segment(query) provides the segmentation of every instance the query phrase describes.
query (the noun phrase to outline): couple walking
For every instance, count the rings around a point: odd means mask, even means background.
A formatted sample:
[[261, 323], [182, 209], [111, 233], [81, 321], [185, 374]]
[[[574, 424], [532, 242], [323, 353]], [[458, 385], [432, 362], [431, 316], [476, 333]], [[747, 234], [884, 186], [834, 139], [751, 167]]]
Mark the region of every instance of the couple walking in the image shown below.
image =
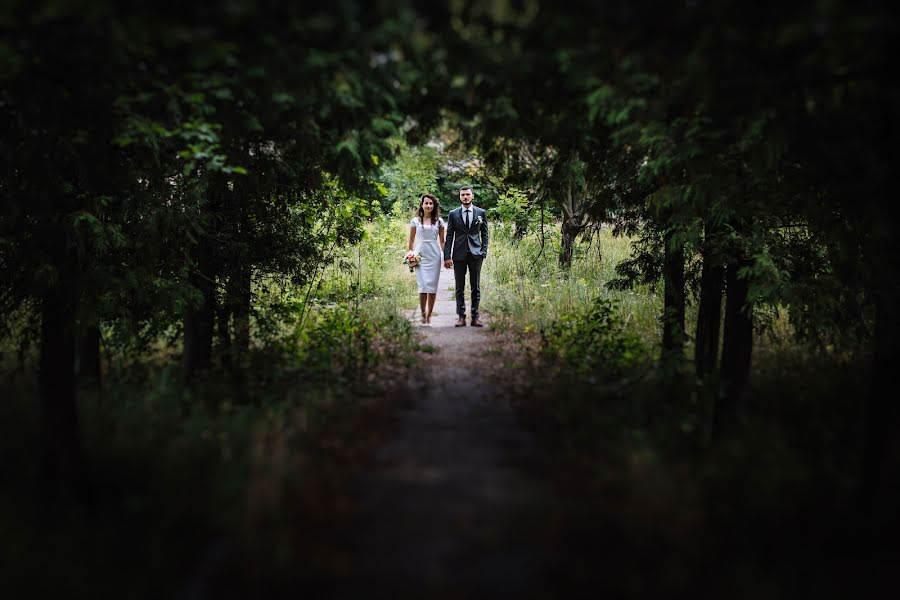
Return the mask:
[[465, 289], [465, 279], [468, 271], [471, 291], [471, 326], [482, 327], [479, 317], [480, 289], [480, 275], [482, 263], [487, 254], [488, 244], [488, 226], [485, 210], [473, 205], [474, 194], [471, 187], [466, 186], [459, 189], [460, 206], [450, 212], [446, 223], [441, 219], [439, 203], [436, 197], [430, 194], [422, 194], [416, 217], [411, 220], [408, 249], [411, 253], [415, 250], [421, 257], [416, 273], [423, 325], [429, 325], [436, 297], [442, 259], [445, 268], [453, 268], [455, 277], [456, 311], [458, 316], [457, 327], [466, 326]]

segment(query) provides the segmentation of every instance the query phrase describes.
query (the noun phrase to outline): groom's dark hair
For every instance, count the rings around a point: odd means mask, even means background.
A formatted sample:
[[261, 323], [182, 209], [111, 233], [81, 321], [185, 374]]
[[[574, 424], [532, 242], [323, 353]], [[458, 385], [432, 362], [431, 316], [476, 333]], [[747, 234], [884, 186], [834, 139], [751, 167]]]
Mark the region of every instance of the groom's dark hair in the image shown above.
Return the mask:
[[463, 186], [459, 188], [458, 192], [462, 192], [464, 190], [468, 190], [473, 191], [473, 189], [469, 186]]

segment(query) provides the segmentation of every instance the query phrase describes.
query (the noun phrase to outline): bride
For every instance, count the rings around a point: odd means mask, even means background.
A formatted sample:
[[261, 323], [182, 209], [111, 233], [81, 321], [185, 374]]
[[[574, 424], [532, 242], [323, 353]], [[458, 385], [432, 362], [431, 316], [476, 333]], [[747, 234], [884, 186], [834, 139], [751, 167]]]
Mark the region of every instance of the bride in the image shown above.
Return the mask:
[[445, 228], [445, 223], [440, 217], [439, 203], [436, 197], [430, 194], [423, 194], [420, 198], [420, 204], [415, 218], [411, 220], [408, 248], [410, 252], [416, 251], [422, 258], [416, 270], [416, 276], [423, 324], [430, 325], [431, 316], [435, 303], [442, 259], [442, 249], [444, 244]]

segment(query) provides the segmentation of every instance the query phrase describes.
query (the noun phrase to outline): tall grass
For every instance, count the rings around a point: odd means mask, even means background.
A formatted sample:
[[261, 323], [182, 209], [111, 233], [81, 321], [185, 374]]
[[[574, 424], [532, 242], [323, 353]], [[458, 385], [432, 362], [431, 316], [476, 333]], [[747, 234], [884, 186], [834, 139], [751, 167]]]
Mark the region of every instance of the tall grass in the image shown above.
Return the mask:
[[599, 297], [611, 300], [616, 304], [623, 320], [649, 344], [656, 344], [660, 335], [659, 317], [662, 305], [661, 293], [646, 286], [624, 291], [607, 289], [606, 283], [615, 278], [615, 265], [630, 256], [631, 239], [623, 237], [614, 237], [609, 229], [603, 228], [590, 240], [577, 242], [570, 269], [560, 267], [558, 257], [561, 240], [559, 229], [551, 226], [545, 229], [543, 244], [539, 233], [531, 233], [520, 239], [515, 239], [511, 226], [501, 223], [492, 224], [489, 258], [485, 261], [482, 277], [483, 302], [486, 311], [491, 314], [494, 326], [500, 328], [516, 327], [528, 332], [542, 330], [565, 315], [583, 311]]
[[[540, 331], [563, 316], [584, 310], [599, 297], [614, 301], [624, 322], [651, 345], [658, 342], [660, 334], [659, 316], [662, 305], [661, 291], [643, 285], [627, 291], [611, 290], [604, 285], [615, 277], [615, 266], [631, 254], [631, 238], [613, 236], [609, 229], [604, 228], [590, 240], [579, 241], [576, 245], [571, 268], [565, 269], [558, 265], [560, 230], [552, 225], [545, 228], [543, 244], [539, 233], [532, 233], [519, 240], [514, 237], [511, 225], [496, 222], [491, 224], [489, 254], [482, 271], [482, 309], [491, 315], [493, 327], [501, 329], [514, 327], [527, 333]], [[316, 288], [314, 302], [321, 306], [337, 303], [362, 306], [364, 310], [388, 313], [415, 309], [418, 302], [415, 278], [402, 263], [408, 237], [408, 220], [394, 216], [383, 216], [366, 225], [366, 235], [359, 244], [339, 250], [335, 259], [325, 270]]]
[[[626, 236], [613, 236], [610, 228], [604, 226], [595, 234], [576, 243], [570, 268], [561, 268], [558, 261], [561, 239], [559, 227], [552, 223], [545, 225], [543, 239], [537, 230], [517, 240], [511, 223], [492, 221], [489, 254], [482, 271], [482, 310], [491, 316], [491, 325], [496, 329], [535, 334], [546, 330], [563, 317], [588, 311], [598, 298], [613, 301], [617, 318], [655, 352], [661, 341], [662, 286], [639, 285], [629, 290], [612, 290], [605, 285], [616, 277], [615, 267], [631, 255], [632, 239]], [[336, 304], [358, 308], [372, 317], [384, 318], [414, 310], [418, 303], [415, 278], [402, 263], [408, 237], [408, 219], [395, 215], [382, 215], [366, 225], [366, 234], [360, 243], [339, 250], [316, 284], [311, 301], [313, 314]], [[759, 365], [778, 364], [785, 353], [804, 354], [806, 349], [799, 347], [785, 307], [757, 307], [757, 334], [754, 346], [754, 362]], [[688, 293], [685, 325], [687, 336], [685, 359], [692, 357], [697, 304]]]
[[326, 268], [316, 294], [317, 301], [326, 303], [331, 302], [354, 304], [370, 312], [382, 314], [397, 314], [414, 308], [418, 302], [415, 277], [402, 262], [406, 249], [409, 231], [409, 220], [386, 216], [380, 216], [366, 226], [364, 237], [358, 244], [341, 249], [333, 262]]
[[[609, 228], [603, 227], [589, 239], [581, 239], [575, 245], [571, 268], [561, 268], [558, 261], [561, 239], [559, 227], [553, 224], [546, 226], [542, 242], [540, 232], [531, 232], [520, 240], [514, 237], [512, 224], [496, 222], [491, 224], [489, 258], [485, 261], [482, 274], [482, 302], [485, 311], [491, 314], [493, 326], [500, 329], [514, 328], [523, 333], [535, 333], [545, 330], [565, 316], [585, 312], [598, 298], [612, 300], [621, 321], [650, 348], [658, 349], [661, 340], [662, 286], [638, 285], [629, 290], [611, 290], [605, 284], [616, 278], [615, 267], [630, 256], [632, 239], [626, 236], [615, 237]], [[800, 342], [791, 324], [787, 306], [757, 306], [755, 310], [756, 334], [753, 351], [754, 364], [767, 367], [781, 363], [785, 354], [813, 358], [813, 348]], [[693, 335], [696, 324], [697, 302], [688, 292], [685, 319], [685, 359], [693, 357]]]

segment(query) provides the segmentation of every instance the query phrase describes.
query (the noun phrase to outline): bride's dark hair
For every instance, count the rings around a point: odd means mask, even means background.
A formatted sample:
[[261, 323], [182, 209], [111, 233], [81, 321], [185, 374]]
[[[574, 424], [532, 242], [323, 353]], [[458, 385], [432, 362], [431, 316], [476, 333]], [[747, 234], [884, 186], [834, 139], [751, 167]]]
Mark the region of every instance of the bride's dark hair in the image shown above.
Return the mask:
[[420, 203], [417, 212], [420, 223], [424, 224], [424, 210], [423, 205], [426, 198], [433, 200], [433, 207], [431, 215], [431, 224], [433, 225], [437, 223], [440, 217], [440, 211], [438, 199], [434, 195], [428, 194], [423, 194], [420, 198]]

